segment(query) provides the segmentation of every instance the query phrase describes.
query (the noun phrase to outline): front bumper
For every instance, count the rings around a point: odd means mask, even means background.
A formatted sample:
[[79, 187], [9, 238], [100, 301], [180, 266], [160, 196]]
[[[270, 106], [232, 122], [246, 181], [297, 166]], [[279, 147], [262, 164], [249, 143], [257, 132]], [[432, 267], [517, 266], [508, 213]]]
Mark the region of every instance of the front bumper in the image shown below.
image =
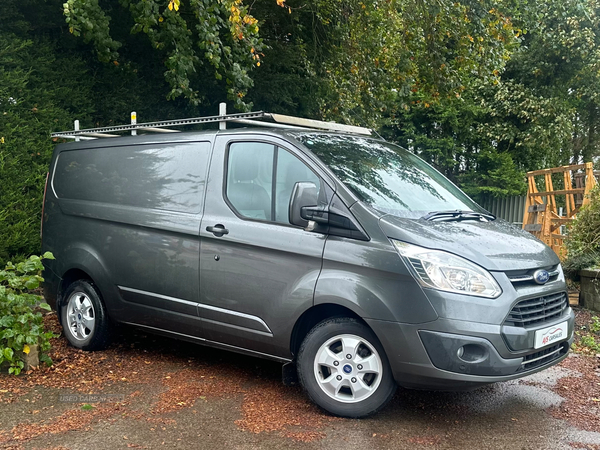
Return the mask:
[[424, 324], [410, 324], [370, 319], [365, 319], [379, 338], [386, 352], [396, 381], [399, 385], [412, 388], [445, 390], [466, 389], [475, 388], [482, 385], [519, 378], [547, 368], [563, 360], [566, 356], [573, 340], [574, 322], [574, 312], [569, 308], [560, 318], [527, 331], [533, 335], [535, 330], [550, 326], [555, 323], [568, 322], [567, 338], [540, 349], [529, 348], [515, 351], [508, 346], [502, 332], [502, 326], [482, 323], [440, 318], [435, 321]]

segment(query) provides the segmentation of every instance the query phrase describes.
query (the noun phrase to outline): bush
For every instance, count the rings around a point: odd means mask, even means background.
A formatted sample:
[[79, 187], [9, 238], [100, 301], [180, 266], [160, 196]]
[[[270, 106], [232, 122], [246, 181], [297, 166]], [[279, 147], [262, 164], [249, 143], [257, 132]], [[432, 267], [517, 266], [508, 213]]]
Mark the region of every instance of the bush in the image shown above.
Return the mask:
[[595, 267], [599, 264], [600, 260], [600, 253], [593, 251], [591, 252], [575, 256], [568, 255], [567, 259], [563, 262], [563, 269], [566, 276], [570, 279], [574, 281], [579, 281], [579, 271], [587, 268], [591, 268]]
[[[74, 37], [66, 36], [61, 27], [65, 25], [61, 6], [64, 0], [0, 0], [0, 15], [2, 22], [0, 29], [0, 181], [0, 270], [8, 260], [15, 260], [39, 252], [42, 200], [46, 176], [55, 144], [63, 140], [49, 138], [52, 131], [73, 129], [73, 119], [79, 119], [83, 128], [127, 122], [132, 109], [136, 109], [140, 120], [149, 121], [174, 117], [191, 117], [202, 115], [196, 110], [179, 109], [179, 102], [164, 103], [166, 92], [160, 92], [164, 83], [162, 72], [155, 74], [161, 81], [158, 85], [148, 81], [155, 75], [145, 73], [143, 80], [136, 67], [115, 66], [109, 67], [99, 64], [86, 46], [78, 47]], [[37, 13], [21, 15], [18, 10], [25, 3], [29, 3], [29, 8]], [[27, 20], [37, 21], [28, 25]]]
[[593, 316], [590, 323], [589, 328], [583, 327], [585, 331], [577, 333], [580, 335], [580, 340], [579, 344], [580, 350], [586, 351], [590, 351], [596, 353], [600, 353], [600, 318], [597, 316]]
[[564, 265], [566, 274], [573, 279], [577, 279], [577, 272], [582, 269], [594, 267], [600, 265], [600, 185], [596, 185], [591, 191], [589, 195], [590, 203], [581, 209], [576, 218], [569, 227], [566, 241], [567, 253], [567, 259]]
[[18, 356], [20, 352], [28, 354], [32, 345], [39, 345], [40, 360], [50, 365], [51, 361], [46, 353], [50, 348], [49, 339], [56, 336], [52, 333], [44, 330], [42, 313], [38, 309], [50, 310], [50, 305], [42, 302], [40, 296], [32, 292], [38, 288], [43, 279], [41, 275], [43, 259], [54, 259], [53, 255], [48, 252], [41, 256], [32, 256], [28, 259], [15, 265], [9, 261], [4, 270], [0, 270], [0, 364], [6, 362], [10, 364], [9, 373], [18, 375], [25, 365]]

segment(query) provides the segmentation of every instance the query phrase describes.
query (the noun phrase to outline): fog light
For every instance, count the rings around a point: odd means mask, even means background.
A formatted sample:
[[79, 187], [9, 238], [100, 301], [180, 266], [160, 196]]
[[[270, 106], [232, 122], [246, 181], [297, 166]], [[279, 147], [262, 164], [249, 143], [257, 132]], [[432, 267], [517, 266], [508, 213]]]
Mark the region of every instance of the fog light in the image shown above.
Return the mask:
[[474, 344], [466, 344], [458, 349], [457, 354], [458, 358], [465, 362], [472, 363], [481, 362], [487, 358], [487, 349], [480, 345]]

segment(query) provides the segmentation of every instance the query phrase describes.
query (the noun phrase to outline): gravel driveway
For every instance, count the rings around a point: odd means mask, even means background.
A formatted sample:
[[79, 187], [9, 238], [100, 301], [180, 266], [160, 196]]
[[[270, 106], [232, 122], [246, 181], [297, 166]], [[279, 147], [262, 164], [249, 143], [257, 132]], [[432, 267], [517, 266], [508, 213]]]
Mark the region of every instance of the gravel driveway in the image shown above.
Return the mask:
[[[281, 366], [270, 362], [157, 337], [128, 329], [122, 331], [114, 345], [104, 352], [88, 353], [69, 348], [63, 338], [54, 340], [54, 366], [19, 377], [0, 376], [0, 448], [49, 449], [205, 448], [218, 449], [286, 448], [401, 449], [585, 449], [600, 450], [600, 359], [594, 356], [571, 356], [557, 367], [521, 380], [493, 385], [468, 393], [447, 393], [400, 390], [390, 405], [376, 417], [360, 420], [339, 419], [326, 415], [311, 404], [298, 387], [284, 387], [281, 383]], [[58, 330], [55, 315], [45, 318], [51, 327]]]

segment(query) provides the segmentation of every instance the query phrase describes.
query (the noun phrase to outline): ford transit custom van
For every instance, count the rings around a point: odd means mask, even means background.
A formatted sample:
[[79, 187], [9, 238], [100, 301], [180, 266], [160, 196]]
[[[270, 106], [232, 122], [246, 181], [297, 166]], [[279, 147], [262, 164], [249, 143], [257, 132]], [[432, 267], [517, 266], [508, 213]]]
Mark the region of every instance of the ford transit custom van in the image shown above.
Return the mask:
[[343, 417], [363, 417], [382, 409], [399, 386], [424, 389], [466, 389], [522, 377], [550, 367], [566, 357], [573, 338], [574, 315], [569, 306], [564, 276], [557, 255], [538, 239], [484, 210], [441, 174], [412, 153], [396, 145], [366, 135], [294, 126], [287, 128], [245, 128], [85, 140], [57, 145], [51, 162], [43, 213], [43, 252], [51, 251], [57, 259], [45, 261], [44, 296], [57, 312], [67, 340], [82, 350], [99, 350], [109, 345], [112, 323], [126, 324], [183, 340], [278, 361], [293, 369], [310, 399], [329, 412]]

